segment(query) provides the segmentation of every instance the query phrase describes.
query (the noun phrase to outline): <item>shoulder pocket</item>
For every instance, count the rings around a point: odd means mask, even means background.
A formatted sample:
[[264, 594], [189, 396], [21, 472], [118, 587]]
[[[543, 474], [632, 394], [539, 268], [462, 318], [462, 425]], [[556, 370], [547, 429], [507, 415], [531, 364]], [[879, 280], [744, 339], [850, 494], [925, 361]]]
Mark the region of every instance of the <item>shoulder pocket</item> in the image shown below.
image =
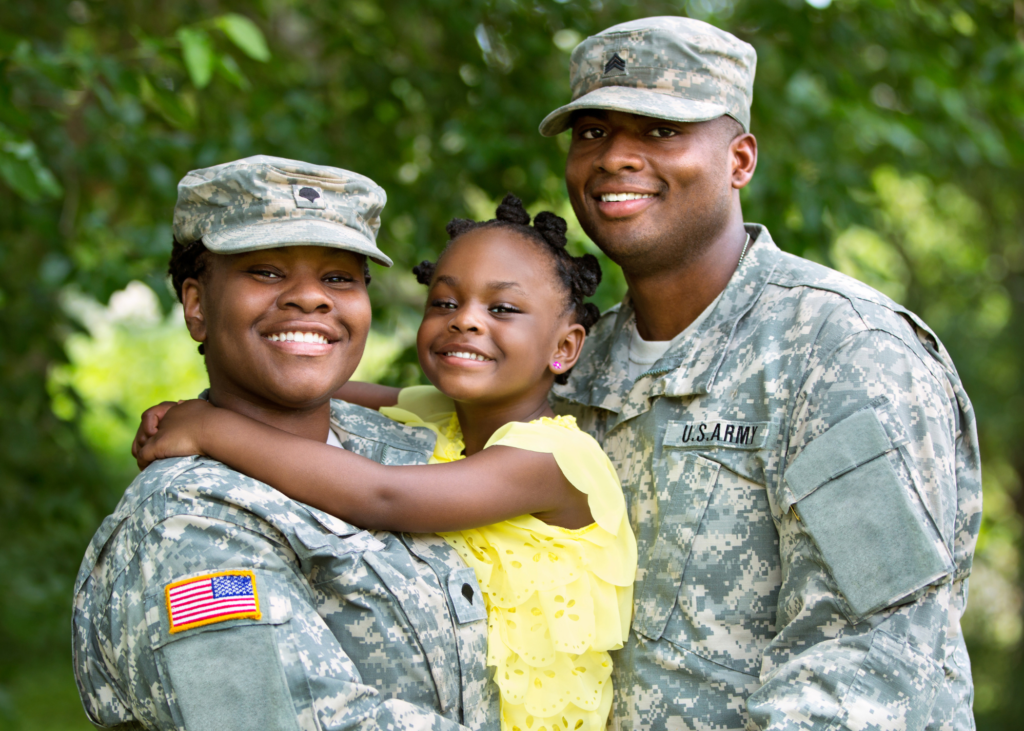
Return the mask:
[[784, 512], [791, 506], [817, 546], [849, 609], [849, 619], [856, 623], [873, 612], [894, 604], [952, 572], [952, 563], [947, 551], [920, 505], [915, 506], [911, 498], [914, 485], [904, 485], [889, 459], [903, 459], [872, 407], [854, 413], [811, 442], [786, 470], [781, 505]]
[[[150, 626], [150, 642], [168, 709], [176, 724], [191, 731], [266, 728], [298, 731], [297, 715], [279, 651], [276, 627], [292, 620], [292, 609], [288, 594], [277, 589], [273, 572], [247, 568], [243, 573], [251, 574], [259, 599], [259, 616], [215, 621], [172, 632], [172, 614], [165, 587], [149, 592], [144, 599]], [[219, 574], [226, 572], [207, 572], [184, 577], [170, 585]]]

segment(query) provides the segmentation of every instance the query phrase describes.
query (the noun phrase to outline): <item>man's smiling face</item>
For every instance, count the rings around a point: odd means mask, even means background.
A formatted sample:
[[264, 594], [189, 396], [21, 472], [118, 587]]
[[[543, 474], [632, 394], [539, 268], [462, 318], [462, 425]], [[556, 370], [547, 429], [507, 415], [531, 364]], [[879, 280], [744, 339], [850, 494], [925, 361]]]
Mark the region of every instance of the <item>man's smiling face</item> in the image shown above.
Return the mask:
[[594, 110], [578, 113], [572, 125], [572, 140], [566, 166], [566, 180], [570, 199], [580, 223], [592, 240], [630, 275], [674, 269], [698, 256], [726, 226], [736, 192], [731, 146], [743, 129], [729, 117], [694, 123], [675, 122], [623, 112]]

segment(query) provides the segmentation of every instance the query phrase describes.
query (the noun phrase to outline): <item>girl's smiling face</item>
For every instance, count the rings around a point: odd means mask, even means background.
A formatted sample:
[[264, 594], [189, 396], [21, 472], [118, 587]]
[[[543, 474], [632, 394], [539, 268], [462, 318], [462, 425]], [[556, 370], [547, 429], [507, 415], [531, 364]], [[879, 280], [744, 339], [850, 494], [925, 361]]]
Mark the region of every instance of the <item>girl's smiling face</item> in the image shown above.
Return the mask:
[[567, 311], [567, 294], [558, 281], [553, 259], [542, 247], [516, 232], [498, 227], [482, 227], [460, 235], [437, 262], [417, 340], [419, 359], [425, 375], [441, 391], [456, 401], [499, 407], [544, 401], [555, 376], [551, 363], [559, 361], [561, 373], [574, 365], [584, 338], [584, 330]]

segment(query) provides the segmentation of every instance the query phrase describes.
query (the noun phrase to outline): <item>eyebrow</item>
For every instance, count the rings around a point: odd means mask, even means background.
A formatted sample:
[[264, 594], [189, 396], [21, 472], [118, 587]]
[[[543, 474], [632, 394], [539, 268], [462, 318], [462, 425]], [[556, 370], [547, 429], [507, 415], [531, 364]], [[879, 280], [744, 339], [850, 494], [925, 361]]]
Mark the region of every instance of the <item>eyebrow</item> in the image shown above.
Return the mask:
[[526, 294], [518, 282], [511, 281], [491, 281], [493, 282], [488, 282], [487, 287], [493, 290], [508, 290], [513, 289], [522, 294]]
[[[487, 289], [494, 290], [500, 291], [505, 290], [515, 290], [522, 294], [526, 294], [519, 283], [514, 281], [505, 281], [495, 280], [487, 283]], [[435, 283], [442, 283], [455, 288], [459, 282], [458, 278], [450, 275], [441, 275], [436, 278]]]

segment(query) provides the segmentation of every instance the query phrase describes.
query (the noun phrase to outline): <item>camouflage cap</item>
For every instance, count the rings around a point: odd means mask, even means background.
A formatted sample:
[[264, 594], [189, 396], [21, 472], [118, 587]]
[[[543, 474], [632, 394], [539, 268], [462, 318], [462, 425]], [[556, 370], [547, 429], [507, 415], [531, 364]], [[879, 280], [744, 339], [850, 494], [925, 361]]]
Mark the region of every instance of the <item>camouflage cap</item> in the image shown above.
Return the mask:
[[391, 266], [393, 262], [376, 247], [376, 236], [380, 223], [380, 214], [386, 202], [385, 191], [367, 177], [342, 169], [281, 158], [260, 155], [189, 172], [178, 184], [178, 199], [174, 210], [173, 229], [175, 239], [182, 243], [201, 240], [210, 251], [227, 254], [294, 245], [321, 245], [360, 253], [385, 266]]
[[736, 119], [748, 132], [757, 54], [753, 47], [730, 34], [704, 22], [688, 18], [664, 16], [641, 19], [614, 26], [584, 40], [572, 52], [570, 70], [572, 101], [549, 114], [540, 125], [541, 135], [553, 136], [569, 128], [571, 113], [581, 109], [614, 110], [682, 122], [704, 121], [727, 115]]

